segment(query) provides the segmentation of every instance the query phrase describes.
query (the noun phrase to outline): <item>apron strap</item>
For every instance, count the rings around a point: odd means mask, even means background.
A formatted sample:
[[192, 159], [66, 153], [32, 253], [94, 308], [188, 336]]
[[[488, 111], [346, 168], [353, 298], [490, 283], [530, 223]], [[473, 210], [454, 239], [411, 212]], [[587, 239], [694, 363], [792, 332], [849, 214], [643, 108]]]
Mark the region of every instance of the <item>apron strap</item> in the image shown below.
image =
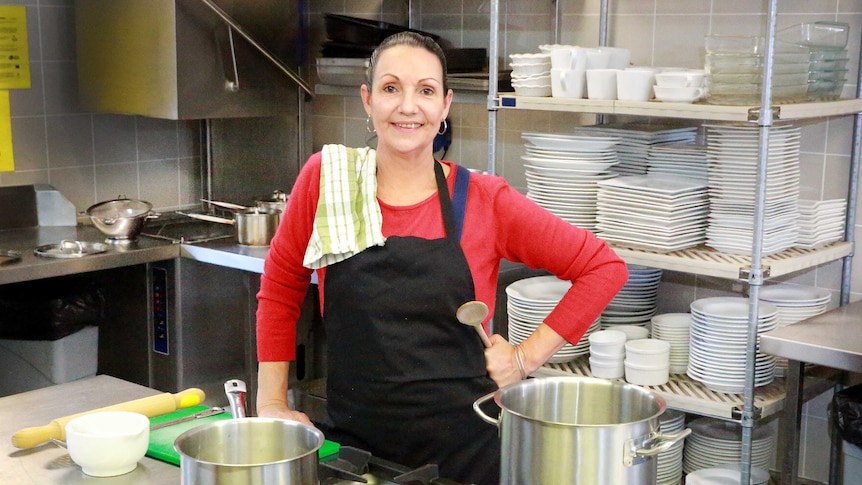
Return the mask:
[[441, 210], [447, 237], [453, 237], [456, 241], [460, 241], [465, 215], [468, 190], [470, 175], [470, 171], [460, 165], [456, 165], [456, 177], [454, 189], [454, 195], [450, 201], [449, 197], [443, 197], [443, 194], [449, 194], [442, 168], [442, 164], [438, 160], [435, 164], [435, 174], [440, 198]]

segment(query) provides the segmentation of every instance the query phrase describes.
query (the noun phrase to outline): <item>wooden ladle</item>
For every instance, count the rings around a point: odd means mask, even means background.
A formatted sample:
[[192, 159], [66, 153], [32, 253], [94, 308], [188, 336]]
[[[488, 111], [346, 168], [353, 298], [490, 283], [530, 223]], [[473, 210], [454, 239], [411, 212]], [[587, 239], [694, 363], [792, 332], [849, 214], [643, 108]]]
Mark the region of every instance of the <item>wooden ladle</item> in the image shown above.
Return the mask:
[[466, 325], [473, 326], [481, 338], [486, 347], [492, 347], [491, 342], [482, 325], [489, 312], [487, 305], [483, 302], [479, 301], [470, 301], [461, 305], [456, 312], [456, 316], [459, 322]]

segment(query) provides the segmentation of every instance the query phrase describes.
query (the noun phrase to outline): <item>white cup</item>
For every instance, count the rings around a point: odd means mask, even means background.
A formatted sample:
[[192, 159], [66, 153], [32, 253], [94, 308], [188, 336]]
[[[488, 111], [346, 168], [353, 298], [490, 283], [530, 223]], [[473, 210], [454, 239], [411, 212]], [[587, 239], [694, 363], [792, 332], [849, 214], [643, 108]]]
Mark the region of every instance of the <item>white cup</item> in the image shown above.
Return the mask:
[[551, 69], [551, 80], [552, 96], [563, 98], [584, 98], [585, 71], [572, 69]]
[[648, 68], [630, 68], [617, 72], [617, 99], [631, 101], [648, 101], [652, 94], [652, 88], [655, 83], [655, 75], [653, 70]]
[[611, 53], [607, 50], [602, 48], [585, 48], [586, 64], [586, 70], [595, 69], [608, 69], [611, 57]]
[[587, 69], [586, 73], [587, 81], [587, 97], [590, 99], [596, 99], [615, 100], [617, 97], [617, 82], [616, 77], [619, 70], [615, 69]]
[[659, 86], [657, 85], [653, 87], [656, 98], [661, 101], [670, 102], [691, 103], [703, 97], [706, 93], [706, 89], [702, 87], [687, 87]]
[[665, 71], [656, 74], [656, 85], [664, 87], [702, 87], [705, 77], [704, 71], [696, 70], [689, 71]]
[[624, 69], [630, 66], [631, 52], [629, 49], [617, 47], [602, 47], [601, 49], [609, 53], [608, 68], [617, 69]]
[[571, 69], [573, 66], [573, 50], [574, 46], [564, 45], [554, 45], [550, 48], [551, 68], [554, 69]]

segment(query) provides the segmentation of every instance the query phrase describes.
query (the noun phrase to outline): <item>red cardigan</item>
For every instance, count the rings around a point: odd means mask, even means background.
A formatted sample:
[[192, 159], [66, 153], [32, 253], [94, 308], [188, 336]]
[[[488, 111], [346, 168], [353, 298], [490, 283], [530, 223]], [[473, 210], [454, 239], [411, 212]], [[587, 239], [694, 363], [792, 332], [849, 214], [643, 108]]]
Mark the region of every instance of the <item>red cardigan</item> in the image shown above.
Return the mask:
[[[570, 342], [576, 343], [628, 279], [626, 264], [605, 243], [586, 230], [577, 227], [548, 212], [511, 187], [500, 177], [473, 173], [471, 177], [461, 245], [473, 277], [477, 299], [486, 303], [493, 313], [495, 306], [497, 278], [501, 258], [522, 263], [531, 268], [542, 268], [574, 284], [554, 311], [545, 319], [545, 323]], [[319, 194], [321, 153], [314, 153], [301, 171], [288, 199], [288, 207], [266, 258], [258, 296], [257, 325], [257, 347], [259, 361], [289, 361], [295, 359], [295, 324], [313, 272], [301, 264], [312, 230]], [[444, 230], [437, 194], [413, 206], [390, 206], [380, 201], [383, 218], [384, 236], [413, 236], [431, 239], [444, 237]], [[325, 286], [325, 268], [317, 271], [322, 300]], [[447, 181], [451, 194], [453, 190], [456, 170], [450, 170]]]

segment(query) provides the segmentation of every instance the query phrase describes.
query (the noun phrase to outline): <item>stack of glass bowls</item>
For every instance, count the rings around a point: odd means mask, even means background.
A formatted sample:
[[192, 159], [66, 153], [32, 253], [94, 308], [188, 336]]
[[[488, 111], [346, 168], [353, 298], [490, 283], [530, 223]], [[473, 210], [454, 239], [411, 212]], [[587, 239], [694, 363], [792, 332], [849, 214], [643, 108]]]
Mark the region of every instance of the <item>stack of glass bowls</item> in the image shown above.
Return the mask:
[[838, 99], [846, 82], [847, 68], [849, 57], [846, 47], [849, 35], [849, 24], [841, 22], [818, 21], [798, 24], [778, 31], [776, 37], [781, 45], [800, 46], [809, 49], [808, 89], [807, 93], [810, 100], [815, 101], [825, 101]]
[[[765, 43], [762, 37], [752, 36], [707, 35], [705, 39], [706, 56], [705, 61], [708, 94], [705, 101], [711, 104], [738, 105], [759, 104], [762, 90]], [[775, 47], [773, 66], [772, 91], [773, 101], [777, 103], [790, 103], [807, 101], [810, 56], [808, 48], [788, 43], [783, 43]]]

